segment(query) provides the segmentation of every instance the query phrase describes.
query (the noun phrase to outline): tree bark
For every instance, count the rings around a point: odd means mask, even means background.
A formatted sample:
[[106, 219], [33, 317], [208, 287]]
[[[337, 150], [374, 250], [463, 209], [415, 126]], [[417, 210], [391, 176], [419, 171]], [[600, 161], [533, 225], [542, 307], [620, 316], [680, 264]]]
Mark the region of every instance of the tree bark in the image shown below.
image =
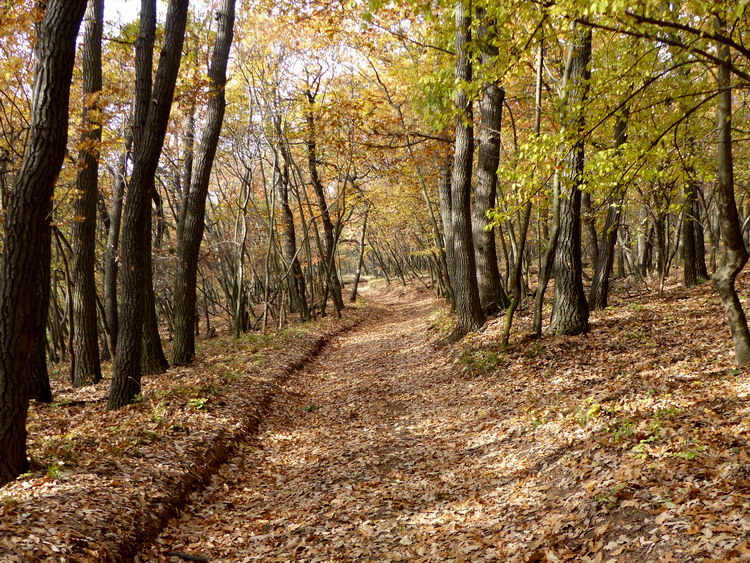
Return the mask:
[[[151, 249], [145, 248], [143, 238], [151, 195], [151, 188], [166, 132], [180, 62], [187, 16], [188, 0], [171, 0], [168, 7], [163, 46], [141, 140], [135, 138], [136, 155], [127, 200], [125, 204], [122, 240], [122, 264], [123, 296], [116, 355], [107, 409], [111, 410], [119, 408], [129, 403], [141, 392], [141, 354], [144, 316], [143, 301], [143, 290], [145, 279], [145, 253]], [[147, 73], [150, 77], [151, 69], [144, 65], [136, 67], [140, 74]], [[154, 0], [144, 0], [144, 6], [152, 4]], [[136, 112], [136, 122], [140, 118]]]
[[[734, 187], [731, 125], [732, 127], [732, 103], [730, 70], [731, 58], [727, 45], [719, 45], [718, 50], [719, 57], [725, 62], [718, 68], [718, 83], [719, 93], [717, 114], [718, 154], [718, 201], [719, 219], [724, 247], [723, 263], [713, 275], [713, 281], [725, 308], [734, 344], [736, 363], [742, 366], [750, 362], [750, 335], [745, 314], [735, 288], [736, 277], [741, 272], [748, 260], [748, 255], [743, 238], [735, 200]], [[716, 20], [717, 33], [725, 33], [725, 24], [717, 15]]]
[[550, 328], [552, 334], [578, 334], [589, 332], [588, 320], [589, 312], [582, 281], [581, 228], [581, 186], [583, 182], [584, 156], [584, 141], [582, 137], [585, 122], [583, 106], [587, 97], [590, 74], [589, 67], [591, 56], [591, 28], [576, 24], [570, 49], [570, 70], [564, 96], [562, 128], [574, 136], [573, 146], [567, 149], [562, 161], [561, 178], [560, 223], [555, 260], [555, 297]]
[[49, 279], [42, 279], [45, 234], [49, 228], [48, 215], [56, 181], [64, 158], [67, 140], [70, 86], [75, 56], [75, 42], [86, 4], [85, 0], [49, 0], [39, 30], [35, 51], [35, 65], [28, 139], [24, 158], [10, 195], [5, 222], [5, 235], [2, 259], [3, 282], [0, 288], [0, 485], [9, 482], [28, 468], [26, 449], [26, 423], [31, 380], [31, 369], [40, 344], [39, 322], [41, 305], [36, 288], [43, 283], [49, 283]]
[[74, 346], [74, 365], [72, 386], [77, 387], [98, 383], [102, 377], [99, 353], [96, 312], [95, 258], [95, 247], [98, 188], [99, 153], [102, 131], [98, 118], [91, 119], [91, 113], [98, 114], [100, 106], [98, 97], [102, 87], [102, 62], [101, 47], [103, 28], [103, 0], [89, 0], [85, 16], [83, 59], [83, 120], [84, 130], [79, 158], [83, 167], [78, 174], [77, 187], [80, 193], [74, 204], [73, 242], [74, 248], [73, 266]]
[[[459, 111], [456, 122], [456, 134], [453, 173], [451, 185], [451, 219], [453, 234], [453, 261], [454, 275], [453, 284], [456, 306], [456, 328], [450, 338], [457, 339], [481, 327], [485, 320], [479, 296], [471, 223], [470, 197], [474, 147], [472, 103], [463, 87], [456, 88], [454, 104]], [[472, 78], [472, 67], [467, 49], [471, 40], [471, 6], [465, 6], [460, 0], [455, 6], [456, 36], [455, 40], [457, 57], [455, 71], [457, 81], [468, 83]]]
[[39, 341], [37, 345], [37, 351], [33, 360], [30, 398], [43, 403], [52, 403], [52, 397], [47, 360], [47, 334], [46, 330], [48, 321], [51, 287], [50, 271], [51, 267], [51, 240], [52, 230], [50, 225], [52, 209], [52, 200], [49, 201], [47, 219], [43, 235], [42, 254], [39, 266], [40, 270], [40, 282], [37, 288], [39, 304], [37, 332], [39, 336]]
[[[487, 223], [486, 212], [495, 207], [498, 180], [497, 173], [500, 161], [502, 113], [505, 91], [493, 81], [484, 84], [482, 97], [480, 101], [480, 129], [475, 191], [472, 212], [472, 225], [478, 289], [482, 309], [489, 315], [507, 307], [510, 302], [502, 284], [498, 266], [495, 233], [494, 229], [486, 230]], [[491, 44], [486, 23], [482, 21], [478, 31], [479, 39], [483, 40], [484, 48], [480, 58], [482, 64], [487, 65], [499, 55], [498, 48]], [[477, 17], [481, 19], [484, 15], [484, 9], [477, 10]]]
[[218, 24], [216, 43], [213, 50], [209, 73], [211, 93], [208, 103], [205, 129], [198, 150], [190, 187], [181, 211], [182, 220], [178, 227], [177, 260], [174, 295], [174, 314], [175, 330], [173, 343], [172, 360], [175, 364], [191, 363], [195, 355], [195, 338], [193, 328], [196, 317], [196, 293], [198, 258], [204, 230], [206, 200], [211, 172], [226, 108], [225, 90], [227, 65], [233, 36], [235, 13], [235, 0], [222, 0], [216, 12], [216, 19]]

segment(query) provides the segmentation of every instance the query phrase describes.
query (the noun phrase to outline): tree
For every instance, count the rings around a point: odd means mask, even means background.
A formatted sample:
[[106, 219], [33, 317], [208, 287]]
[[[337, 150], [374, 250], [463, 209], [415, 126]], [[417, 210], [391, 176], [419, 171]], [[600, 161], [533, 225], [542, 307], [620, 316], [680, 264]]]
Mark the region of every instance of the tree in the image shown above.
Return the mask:
[[[124, 211], [122, 239], [122, 270], [123, 292], [116, 356], [107, 408], [112, 411], [129, 403], [141, 392], [141, 358], [144, 316], [143, 301], [146, 262], [145, 253], [151, 250], [145, 247], [143, 237], [149, 213], [153, 183], [168, 123], [181, 56], [187, 17], [188, 0], [171, 0], [168, 7], [163, 45], [145, 120], [142, 115], [146, 108], [136, 106], [134, 121], [144, 123], [141, 139], [137, 134], [134, 139], [135, 159]], [[141, 55], [138, 59], [137, 73], [144, 82], [150, 77], [151, 69], [149, 64], [150, 56], [141, 48]], [[154, 0], [143, 0], [142, 6], [150, 13], [155, 13]], [[144, 26], [144, 12], [140, 25]]]
[[73, 325], [75, 334], [73, 358], [72, 381], [74, 387], [97, 383], [102, 378], [99, 354], [96, 315], [96, 285], [94, 280], [96, 220], [98, 192], [99, 148], [102, 135], [99, 98], [102, 88], [102, 64], [101, 45], [103, 29], [103, 0], [89, 0], [85, 16], [83, 62], [83, 130], [79, 158], [82, 168], [78, 174], [77, 185], [80, 195], [74, 206], [73, 242], [75, 251], [73, 263], [74, 311]]
[[56, 180], [61, 168], [66, 149], [70, 89], [75, 53], [75, 42], [86, 4], [86, 0], [49, 0], [39, 28], [35, 54], [34, 84], [32, 96], [30, 129], [24, 158], [11, 193], [5, 222], [6, 230], [2, 259], [3, 282], [0, 291], [0, 484], [8, 482], [27, 469], [26, 442], [26, 420], [30, 388], [31, 366], [38, 351], [40, 337], [39, 322], [40, 301], [35, 288], [50, 281], [42, 278], [43, 247], [49, 224], [48, 214]]
[[[498, 179], [497, 175], [500, 158], [500, 149], [502, 114], [505, 91], [494, 81], [484, 83], [480, 106], [480, 134], [472, 219], [473, 238], [479, 296], [482, 308], [485, 312], [492, 313], [507, 307], [510, 302], [502, 285], [499, 272], [494, 228], [486, 230], [487, 223], [486, 212], [495, 206]], [[493, 39], [488, 32], [489, 22], [482, 21], [485, 10], [477, 10], [477, 16], [480, 20], [478, 39], [483, 42], [483, 51], [481, 55], [481, 64], [489, 66], [498, 55], [499, 49], [492, 44]]]
[[460, 0], [455, 6], [456, 36], [456, 80], [460, 83], [455, 92], [455, 106], [457, 110], [455, 147], [453, 171], [451, 186], [451, 220], [453, 240], [453, 273], [452, 282], [455, 300], [456, 318], [456, 328], [451, 338], [457, 339], [481, 327], [485, 320], [479, 297], [471, 224], [470, 194], [474, 152], [472, 103], [465, 90], [466, 86], [472, 79], [472, 66], [468, 50], [471, 39], [471, 6], [465, 6]]
[[178, 258], [174, 294], [174, 315], [175, 329], [172, 356], [173, 364], [190, 364], [195, 354], [195, 342], [194, 329], [196, 314], [196, 291], [198, 258], [204, 227], [206, 197], [208, 193], [210, 175], [218, 143], [226, 106], [225, 90], [227, 66], [233, 35], [235, 12], [235, 0], [222, 0], [215, 15], [218, 25], [217, 36], [209, 69], [210, 93], [205, 129], [198, 151], [190, 185], [184, 187], [189, 190], [183, 201], [178, 229], [177, 252]]
[[559, 176], [561, 189], [559, 217], [559, 231], [555, 256], [555, 295], [550, 332], [557, 334], [578, 334], [588, 332], [588, 318], [589, 312], [582, 281], [581, 230], [581, 187], [583, 182], [584, 158], [584, 141], [582, 137], [584, 124], [584, 105], [587, 97], [590, 76], [589, 65], [591, 57], [591, 28], [574, 24], [566, 71], [567, 79], [564, 90], [562, 126], [572, 140], [572, 145], [565, 148]]
[[[718, 53], [722, 62], [717, 71], [717, 85], [719, 89], [717, 118], [718, 166], [717, 170], [719, 207], [719, 219], [724, 247], [723, 265], [714, 273], [713, 281], [725, 307], [734, 343], [736, 360], [739, 365], [746, 365], [750, 360], [750, 335], [745, 314], [735, 288], [736, 277], [741, 272], [748, 260], [748, 252], [744, 243], [734, 193], [734, 177], [732, 153], [732, 96], [730, 72], [731, 56], [727, 45], [718, 45]], [[726, 29], [724, 19], [717, 14], [715, 27], [719, 36], [724, 36]]]

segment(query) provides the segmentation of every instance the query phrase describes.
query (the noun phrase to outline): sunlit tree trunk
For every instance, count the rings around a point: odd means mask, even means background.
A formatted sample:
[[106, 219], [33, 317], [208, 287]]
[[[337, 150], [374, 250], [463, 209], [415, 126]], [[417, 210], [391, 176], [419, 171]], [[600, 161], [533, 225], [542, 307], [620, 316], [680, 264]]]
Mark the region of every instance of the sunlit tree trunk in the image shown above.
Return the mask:
[[578, 334], [588, 332], [588, 320], [589, 312], [582, 281], [581, 228], [581, 186], [583, 182], [584, 156], [584, 141], [581, 137], [584, 126], [584, 111], [582, 107], [587, 97], [590, 72], [588, 67], [591, 59], [591, 29], [580, 25], [575, 28], [570, 49], [570, 69], [564, 95], [563, 112], [563, 128], [573, 135], [573, 145], [568, 147], [564, 156], [560, 173], [560, 222], [555, 261], [555, 298], [549, 332], [556, 334]]
[[[470, 197], [474, 147], [472, 103], [463, 87], [458, 86], [455, 93], [455, 105], [459, 110], [456, 125], [456, 134], [453, 173], [451, 184], [451, 215], [453, 235], [453, 262], [454, 274], [453, 285], [455, 297], [456, 325], [452, 338], [459, 338], [481, 327], [485, 320], [479, 297], [471, 223]], [[456, 36], [456, 80], [466, 84], [472, 80], [472, 69], [468, 49], [471, 38], [471, 6], [465, 6], [463, 2], [457, 2], [455, 6]]]
[[[726, 45], [720, 45], [718, 49], [719, 55], [724, 62], [718, 69], [718, 83], [719, 93], [717, 113], [718, 153], [718, 198], [719, 218], [724, 249], [723, 263], [713, 275], [713, 281], [724, 305], [734, 342], [736, 362], [741, 366], [750, 362], [750, 335], [745, 314], [735, 288], [736, 277], [741, 272], [748, 260], [748, 253], [745, 247], [735, 201], [732, 150], [732, 106], [731, 83], [729, 65], [731, 61], [729, 49]], [[716, 21], [717, 32], [723, 35], [726, 31], [724, 22], [717, 16]]]
[[[502, 114], [505, 92], [495, 81], [484, 84], [480, 105], [480, 127], [474, 203], [472, 210], [472, 226], [479, 296], [482, 309], [489, 314], [508, 307], [510, 301], [502, 285], [498, 265], [495, 235], [494, 229], [486, 230], [487, 223], [486, 212], [495, 207], [500, 157], [500, 137], [502, 122]], [[492, 38], [488, 36], [488, 22], [480, 22], [484, 15], [484, 9], [477, 10], [477, 16], [480, 20], [478, 35], [484, 46], [480, 60], [483, 65], [489, 65], [499, 54], [498, 48], [491, 44]]]

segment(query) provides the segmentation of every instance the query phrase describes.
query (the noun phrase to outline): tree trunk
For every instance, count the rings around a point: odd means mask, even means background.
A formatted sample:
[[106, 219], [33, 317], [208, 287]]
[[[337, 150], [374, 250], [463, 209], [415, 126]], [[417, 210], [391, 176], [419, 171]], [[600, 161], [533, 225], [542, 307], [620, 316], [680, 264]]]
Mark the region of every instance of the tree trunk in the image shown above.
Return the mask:
[[172, 354], [172, 362], [179, 365], [192, 362], [195, 355], [195, 338], [193, 328], [196, 317], [196, 293], [198, 258], [204, 229], [206, 200], [211, 172], [223, 121], [226, 106], [225, 91], [227, 66], [233, 35], [235, 12], [235, 0], [222, 0], [216, 14], [218, 30], [208, 75], [211, 85], [211, 95], [208, 102], [206, 124], [197, 155], [195, 169], [181, 215], [184, 220], [178, 225], [177, 260], [174, 295], [174, 314], [175, 330]]
[[700, 207], [700, 189], [696, 183], [693, 184], [694, 218], [693, 222], [695, 238], [695, 262], [696, 274], [699, 279], [705, 281], [709, 279], [706, 263], [706, 255], [704, 229], [701, 218]]
[[697, 285], [696, 254], [696, 238], [694, 224], [695, 211], [696, 203], [694, 197], [695, 194], [694, 181], [689, 178], [684, 187], [685, 199], [682, 212], [682, 235], [683, 257], [683, 282], [685, 287], [693, 287]]
[[39, 266], [40, 270], [40, 282], [37, 288], [39, 304], [37, 332], [40, 340], [37, 345], [37, 351], [33, 360], [30, 398], [40, 402], [47, 403], [52, 402], [52, 396], [46, 355], [47, 349], [47, 326], [49, 310], [51, 287], [50, 279], [51, 257], [51, 240], [52, 230], [50, 225], [52, 209], [51, 199], [48, 206], [48, 213], [45, 231], [43, 235], [44, 239], [42, 246], [42, 255]]
[[[146, 260], [144, 255], [151, 250], [145, 247], [143, 239], [151, 196], [151, 189], [166, 132], [180, 62], [187, 15], [188, 0], [171, 0], [168, 9], [162, 50], [141, 139], [135, 138], [136, 154], [127, 200], [125, 204], [122, 240], [122, 265], [123, 297], [115, 363], [107, 408], [111, 410], [119, 408], [131, 402], [141, 389], [141, 354], [144, 316], [143, 302]], [[137, 70], [143, 79], [144, 73], [151, 74], [151, 68], [140, 59]], [[150, 10], [154, 0], [144, 0], [143, 6]], [[134, 119], [138, 121], [140, 116], [137, 112]], [[144, 25], [143, 13], [140, 24]]]
[[[480, 101], [480, 128], [474, 204], [472, 211], [472, 229], [476, 266], [476, 273], [480, 302], [483, 310], [488, 314], [493, 314], [508, 306], [510, 302], [501, 282], [498, 266], [495, 233], [494, 229], [486, 230], [487, 223], [486, 212], [495, 207], [498, 180], [497, 173], [500, 160], [500, 139], [502, 120], [502, 109], [506, 91], [493, 82], [484, 84], [482, 97]], [[477, 37], [485, 46], [481, 58], [482, 65], [488, 65], [500, 54], [497, 48], [489, 43], [487, 23], [481, 22]], [[481, 19], [484, 15], [484, 9], [479, 9], [476, 16]]]
[[[598, 255], [589, 296], [589, 305], [592, 310], [607, 308], [609, 287], [609, 281], [614, 263], [616, 243], [618, 239], [618, 232], [620, 224], [622, 206], [624, 202], [626, 187], [618, 185], [615, 200], [609, 206], [601, 239], [602, 245]], [[615, 126], [615, 149], [621, 147], [627, 140], [627, 129], [628, 113], [626, 107], [619, 116]]]
[[581, 25], [575, 27], [570, 54], [570, 69], [565, 87], [565, 98], [563, 102], [563, 128], [575, 134], [574, 146], [569, 148], [562, 161], [561, 178], [560, 223], [555, 260], [555, 297], [550, 328], [552, 334], [578, 334], [589, 332], [588, 320], [589, 312], [582, 281], [581, 228], [581, 186], [583, 182], [584, 156], [584, 141], [582, 137], [585, 122], [583, 106], [587, 97], [590, 72], [588, 67], [591, 57], [591, 29]]
[[366, 244], [366, 234], [369, 209], [366, 205], [363, 216], [360, 237], [358, 247], [358, 255], [357, 266], [350, 296], [350, 302], [356, 302], [358, 286], [359, 284], [364, 262], [364, 255]]
[[99, 146], [101, 142], [102, 130], [97, 118], [91, 119], [91, 112], [98, 114], [100, 106], [98, 97], [102, 87], [102, 66], [101, 45], [103, 29], [103, 0], [89, 0], [85, 16], [83, 60], [83, 122], [82, 149], [78, 155], [83, 167], [78, 174], [77, 187], [80, 193], [74, 204], [73, 242], [74, 248], [73, 266], [74, 342], [74, 352], [75, 360], [72, 383], [76, 387], [97, 383], [102, 379], [99, 351], [96, 314], [95, 255], [96, 220], [98, 192]]
[[41, 305], [36, 288], [50, 280], [42, 279], [43, 246], [48, 239], [50, 201], [66, 150], [69, 107], [69, 94], [75, 55], [75, 42], [87, 0], [49, 0], [39, 30], [35, 51], [35, 65], [28, 138], [25, 155], [11, 192], [5, 222], [5, 234], [2, 258], [3, 283], [0, 288], [0, 485], [9, 482], [28, 468], [25, 427], [31, 383], [31, 369], [40, 345], [40, 331]]
[[[156, 310], [155, 294], [153, 280], [153, 256], [151, 250], [152, 239], [150, 202], [149, 203], [142, 244], [147, 250], [144, 254], [144, 275], [142, 307], [144, 311], [141, 357], [141, 365], [142, 373], [146, 375], [156, 375], [165, 373], [169, 366], [162, 346], [159, 328], [158, 316]], [[156, 188], [152, 184], [152, 190]]]
[[324, 254], [325, 270], [336, 311], [340, 311], [345, 307], [341, 291], [341, 285], [337, 273], [335, 257], [335, 227], [330, 217], [329, 207], [326, 200], [324, 188], [319, 178], [317, 167], [317, 151], [316, 128], [314, 112], [315, 94], [309, 89], [305, 92], [308, 100], [308, 108], [306, 112], [307, 130], [307, 137], [306, 142], [310, 180], [318, 201], [324, 233]]
[[[456, 328], [450, 338], [457, 339], [481, 327], [485, 320], [479, 297], [471, 224], [470, 194], [474, 152], [472, 103], [463, 87], [459, 86], [455, 93], [455, 104], [459, 111], [456, 123], [456, 134], [453, 173], [451, 185], [451, 218], [453, 234], [454, 289], [456, 305]], [[456, 36], [456, 80], [466, 84], [472, 80], [472, 67], [467, 49], [471, 41], [471, 6], [464, 6], [464, 2], [457, 2], [455, 6]]]
[[443, 164], [438, 186], [440, 207], [440, 212], [443, 229], [443, 239], [445, 248], [446, 262], [446, 282], [450, 289], [448, 296], [451, 307], [455, 309], [455, 293], [453, 288], [454, 272], [454, 241], [452, 221], [451, 180], [452, 163], [451, 159], [446, 158]]
[[276, 170], [277, 178], [277, 196], [280, 202], [283, 243], [283, 252], [290, 293], [290, 311], [299, 313], [301, 321], [306, 321], [311, 317], [306, 295], [307, 291], [304, 276], [298, 256], [298, 252], [293, 212], [289, 203], [290, 169], [293, 164], [292, 156], [282, 134], [280, 122], [277, 122], [277, 133], [280, 139], [279, 148], [283, 165]]
[[[717, 114], [718, 152], [718, 198], [719, 218], [724, 249], [723, 263], [714, 274], [713, 281], [724, 305], [734, 342], [736, 363], [742, 366], [750, 362], [750, 335], [745, 314], [735, 288], [736, 277], [741, 272], [748, 260], [748, 253], [745, 247], [735, 201], [732, 152], [732, 104], [730, 70], [729, 71], [730, 57], [729, 48], [725, 45], [719, 45], [718, 50], [719, 56], [725, 63], [718, 68], [718, 82], [719, 94]], [[725, 34], [725, 23], [717, 16], [716, 21], [717, 33]]]

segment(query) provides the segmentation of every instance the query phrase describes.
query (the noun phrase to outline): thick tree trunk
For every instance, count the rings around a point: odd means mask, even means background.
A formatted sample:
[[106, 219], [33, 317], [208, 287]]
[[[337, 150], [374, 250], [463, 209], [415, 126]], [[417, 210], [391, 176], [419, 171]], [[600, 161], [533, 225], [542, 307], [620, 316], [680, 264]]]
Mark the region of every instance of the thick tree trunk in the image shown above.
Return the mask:
[[233, 35], [235, 12], [235, 0], [222, 0], [216, 14], [218, 25], [216, 44], [213, 51], [209, 72], [212, 92], [208, 102], [206, 124], [196, 158], [195, 169], [181, 215], [183, 219], [178, 227], [177, 269], [175, 278], [174, 301], [174, 315], [175, 329], [172, 356], [173, 364], [189, 364], [195, 356], [195, 340], [193, 328], [196, 317], [196, 293], [198, 258], [204, 229], [206, 200], [211, 172], [223, 121], [226, 106], [225, 91], [227, 66]]
[[84, 102], [82, 146], [79, 157], [83, 167], [78, 174], [77, 187], [80, 193], [74, 204], [73, 242], [74, 248], [73, 266], [74, 346], [75, 359], [72, 385], [76, 387], [97, 383], [102, 379], [99, 351], [96, 314], [95, 255], [96, 220], [98, 192], [99, 149], [102, 133], [101, 124], [90, 118], [92, 112], [98, 113], [100, 105], [98, 97], [102, 87], [102, 66], [101, 45], [103, 29], [103, 0], [89, 0], [85, 16], [83, 60], [83, 92]]
[[[188, 0], [171, 0], [168, 7], [163, 46], [145, 123], [140, 140], [135, 138], [136, 151], [133, 172], [125, 205], [122, 239], [122, 268], [123, 296], [116, 355], [110, 392], [107, 408], [111, 410], [119, 408], [131, 402], [141, 389], [141, 354], [144, 316], [143, 295], [146, 262], [145, 253], [151, 250], [145, 247], [143, 239], [151, 196], [151, 188], [166, 132], [180, 62], [187, 16]], [[145, 65], [138, 65], [137, 72], [151, 74], [151, 68]], [[144, 0], [144, 5], [152, 4], [154, 0]], [[136, 122], [140, 118], [136, 112]]]
[[[735, 201], [732, 150], [732, 102], [730, 72], [729, 68], [730, 60], [729, 48], [721, 44], [718, 49], [719, 56], [725, 63], [718, 68], [718, 87], [720, 91], [717, 111], [718, 155], [718, 198], [719, 218], [724, 249], [723, 263], [714, 274], [713, 281], [724, 305], [734, 342], [736, 363], [742, 366], [750, 362], [750, 335], [745, 314], [735, 287], [736, 276], [741, 272], [748, 260], [748, 253], [745, 247]], [[725, 23], [717, 17], [716, 28], [719, 33], [725, 33]]]
[[26, 422], [31, 381], [31, 369], [41, 344], [39, 324], [41, 304], [36, 288], [50, 280], [42, 279], [43, 246], [48, 239], [50, 201], [66, 150], [69, 106], [69, 93], [75, 55], [75, 42], [86, 4], [85, 0], [49, 0], [42, 20], [39, 25], [39, 34], [35, 49], [35, 66], [28, 138], [25, 154], [10, 197], [5, 222], [5, 234], [2, 258], [3, 283], [0, 289], [0, 484], [7, 483], [28, 468], [26, 449]]
[[[502, 122], [502, 109], [505, 96], [504, 90], [493, 82], [484, 84], [480, 105], [480, 122], [479, 145], [472, 217], [472, 229], [479, 296], [482, 309], [489, 315], [507, 307], [510, 301], [502, 285], [498, 266], [495, 233], [494, 229], [486, 230], [487, 223], [486, 212], [495, 207], [498, 180], [497, 175], [500, 158], [500, 138]], [[499, 50], [489, 42], [487, 23], [481, 22], [478, 32], [478, 38], [485, 46], [481, 59], [482, 65], [487, 65], [498, 56]], [[477, 17], [481, 19], [484, 15], [484, 9], [477, 10]]]
[[[463, 87], [459, 86], [455, 93], [455, 104], [459, 111], [456, 123], [456, 134], [453, 173], [451, 185], [451, 218], [453, 234], [453, 258], [454, 276], [453, 283], [456, 305], [456, 328], [450, 338], [457, 339], [481, 327], [485, 320], [479, 297], [471, 223], [470, 197], [474, 147], [472, 103]], [[471, 39], [471, 6], [466, 7], [462, 1], [455, 4], [456, 38], [456, 80], [466, 84], [472, 80], [472, 69], [468, 49]]]
[[584, 141], [581, 137], [584, 127], [584, 104], [587, 97], [590, 72], [588, 67], [591, 59], [591, 29], [580, 25], [575, 28], [570, 55], [570, 67], [563, 106], [563, 128], [575, 134], [574, 146], [569, 148], [562, 161], [561, 178], [560, 223], [555, 260], [555, 298], [549, 332], [556, 334], [578, 334], [588, 332], [588, 320], [589, 312], [582, 281], [581, 228], [581, 186], [583, 182], [584, 156]]

